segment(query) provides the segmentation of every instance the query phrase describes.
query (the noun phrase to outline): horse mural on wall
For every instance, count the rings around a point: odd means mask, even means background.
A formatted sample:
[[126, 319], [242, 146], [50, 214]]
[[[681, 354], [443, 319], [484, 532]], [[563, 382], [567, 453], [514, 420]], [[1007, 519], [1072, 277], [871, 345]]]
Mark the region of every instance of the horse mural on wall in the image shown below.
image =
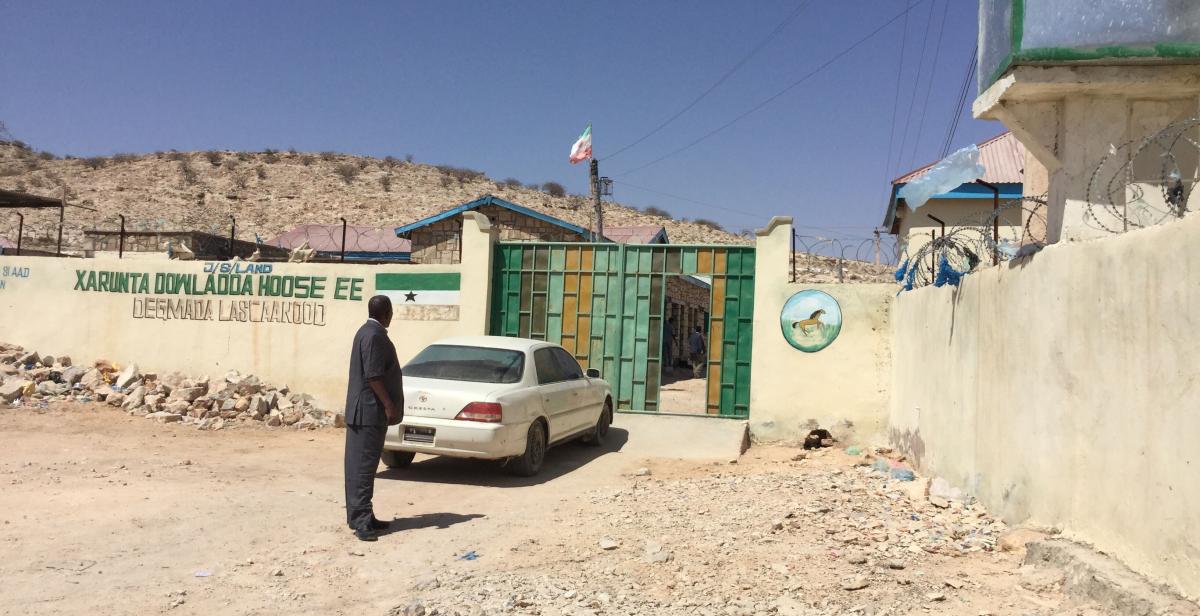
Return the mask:
[[792, 329], [800, 329], [802, 334], [810, 334], [809, 328], [814, 327], [818, 329], [818, 331], [822, 331], [824, 327], [824, 323], [819, 318], [826, 313], [826, 309], [818, 309], [812, 313], [808, 319], [792, 322]]
[[780, 316], [782, 333], [790, 345], [803, 352], [810, 353], [822, 350], [834, 341], [840, 333], [842, 322], [842, 315], [840, 306], [834, 298], [825, 292], [813, 289], [796, 292], [785, 302]]

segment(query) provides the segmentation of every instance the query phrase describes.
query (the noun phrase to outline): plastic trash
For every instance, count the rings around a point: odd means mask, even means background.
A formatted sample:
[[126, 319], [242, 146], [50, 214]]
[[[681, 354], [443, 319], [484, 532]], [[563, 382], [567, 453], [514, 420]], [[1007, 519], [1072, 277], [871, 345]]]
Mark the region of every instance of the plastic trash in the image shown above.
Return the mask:
[[915, 475], [912, 470], [903, 468], [893, 468], [891, 471], [891, 477], [896, 480], [901, 481], [915, 481]]
[[212, 575], [212, 572], [209, 570], [200, 569], [202, 570], [198, 570], [194, 573], [194, 577], [208, 577]]
[[891, 468], [889, 464], [886, 459], [879, 458], [874, 461], [872, 467], [873, 469], [885, 473], [890, 472]]
[[951, 154], [944, 159], [934, 164], [932, 168], [922, 176], [907, 183], [899, 190], [897, 196], [904, 199], [908, 207], [914, 211], [923, 205], [933, 196], [948, 192], [962, 184], [972, 182], [984, 175], [985, 169], [979, 162], [979, 151], [976, 145], [970, 145]]
[[858, 446], [848, 446], [845, 451], [848, 455], [856, 456], [861, 455], [862, 449]]
[[461, 560], [470, 561], [476, 560], [479, 556], [475, 550], [471, 550], [457, 557], [457, 560]]

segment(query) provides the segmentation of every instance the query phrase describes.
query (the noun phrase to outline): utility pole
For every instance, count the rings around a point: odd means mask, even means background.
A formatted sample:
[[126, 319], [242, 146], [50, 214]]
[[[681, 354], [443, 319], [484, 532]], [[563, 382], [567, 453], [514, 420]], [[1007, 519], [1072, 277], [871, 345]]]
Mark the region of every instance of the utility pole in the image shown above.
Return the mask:
[[600, 179], [598, 171], [598, 160], [593, 157], [590, 162], [590, 182], [594, 204], [593, 220], [595, 221], [593, 242], [600, 242], [603, 237], [603, 216], [601, 204], [601, 190]]

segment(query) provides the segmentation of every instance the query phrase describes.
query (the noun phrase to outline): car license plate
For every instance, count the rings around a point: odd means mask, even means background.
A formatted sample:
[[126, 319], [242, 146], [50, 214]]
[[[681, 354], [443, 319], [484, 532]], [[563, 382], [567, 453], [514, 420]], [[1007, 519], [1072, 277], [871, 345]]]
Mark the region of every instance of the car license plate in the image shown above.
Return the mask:
[[422, 444], [433, 444], [435, 436], [435, 429], [422, 427], [405, 426], [403, 433], [403, 442]]

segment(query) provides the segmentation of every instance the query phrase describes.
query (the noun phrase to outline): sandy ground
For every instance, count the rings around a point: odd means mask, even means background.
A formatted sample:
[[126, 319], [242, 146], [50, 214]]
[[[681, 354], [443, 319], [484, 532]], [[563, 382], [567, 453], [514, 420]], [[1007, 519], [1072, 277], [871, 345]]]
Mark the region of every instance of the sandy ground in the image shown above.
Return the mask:
[[[1009, 553], [905, 553], [903, 570], [891, 570], [872, 550], [864, 565], [847, 562], [853, 551], [831, 543], [837, 527], [888, 528], [908, 514], [905, 501], [875, 490], [842, 453], [830, 450], [796, 463], [793, 449], [756, 447], [736, 465], [652, 459], [652, 452], [629, 451], [619, 420], [603, 450], [570, 443], [551, 451], [542, 475], [530, 480], [509, 477], [490, 463], [424, 458], [405, 471], [380, 471], [376, 486], [376, 514], [397, 519], [396, 530], [372, 544], [355, 541], [343, 522], [341, 465], [342, 431], [331, 429], [312, 432], [254, 427], [208, 432], [129, 417], [110, 407], [69, 403], [42, 410], [0, 409], [0, 554], [0, 614], [392, 614], [479, 614], [905, 614], [1080, 614], [1053, 588], [1035, 592], [1018, 587], [1018, 557]], [[842, 588], [857, 573], [870, 585], [860, 591]], [[478, 560], [457, 559], [472, 550]]]
[[672, 369], [663, 375], [660, 391], [659, 407], [662, 412], [673, 413], [700, 414], [706, 414], [706, 395], [707, 379], [703, 376], [699, 378], [693, 378], [691, 371], [684, 369]]

